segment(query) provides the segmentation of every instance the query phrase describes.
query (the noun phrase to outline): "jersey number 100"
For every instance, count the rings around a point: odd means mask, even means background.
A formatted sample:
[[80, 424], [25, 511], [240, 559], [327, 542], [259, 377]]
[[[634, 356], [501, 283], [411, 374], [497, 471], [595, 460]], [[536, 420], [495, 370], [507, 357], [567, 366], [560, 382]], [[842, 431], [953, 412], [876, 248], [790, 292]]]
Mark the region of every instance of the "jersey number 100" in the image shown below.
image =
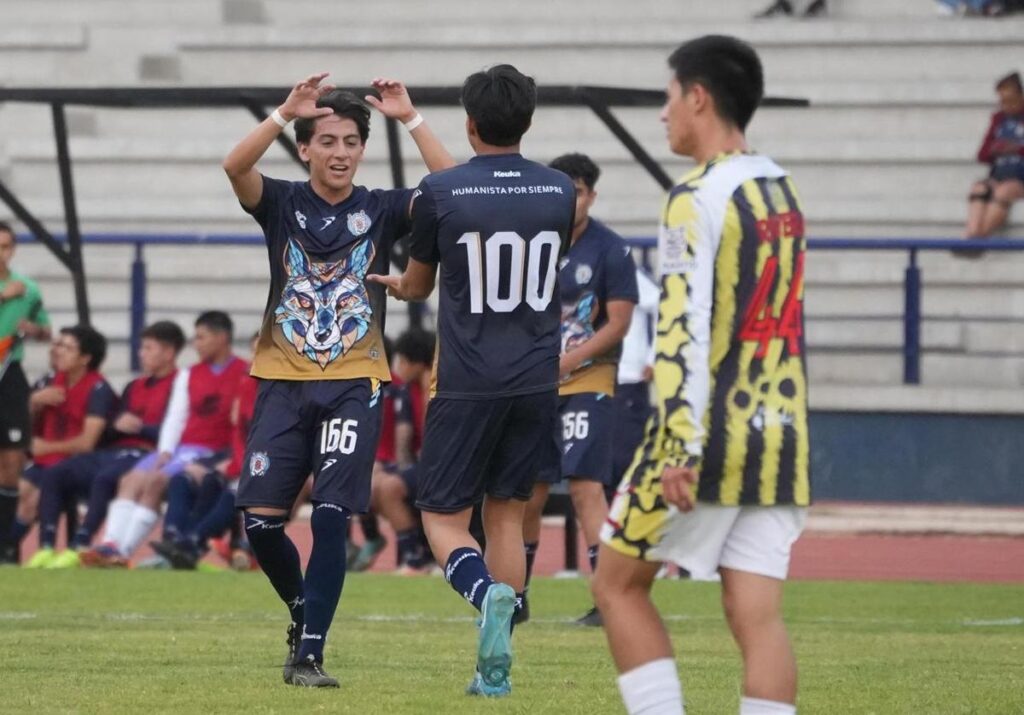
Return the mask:
[[[550, 303], [553, 295], [557, 270], [558, 252], [562, 241], [556, 231], [541, 231], [528, 242], [515, 232], [501, 231], [482, 241], [480, 233], [464, 233], [456, 243], [466, 246], [469, 271], [470, 309], [473, 314], [484, 313], [484, 301], [492, 311], [500, 313], [512, 312], [524, 301], [537, 312], [544, 311]], [[507, 296], [498, 295], [503, 281], [507, 286]], [[546, 265], [541, 267], [545, 246], [548, 246]]]

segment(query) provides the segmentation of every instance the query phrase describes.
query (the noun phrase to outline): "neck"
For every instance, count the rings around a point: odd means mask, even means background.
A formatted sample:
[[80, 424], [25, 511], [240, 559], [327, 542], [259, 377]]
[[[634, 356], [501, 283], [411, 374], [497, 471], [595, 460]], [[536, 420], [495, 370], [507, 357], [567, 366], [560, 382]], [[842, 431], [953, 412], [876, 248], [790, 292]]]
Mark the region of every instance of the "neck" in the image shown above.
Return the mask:
[[87, 368], [83, 367], [77, 367], [68, 370], [66, 373], [67, 377], [67, 383], [69, 387], [78, 383], [84, 376], [87, 372]]
[[520, 153], [520, 144], [516, 144], [511, 146], [503, 147], [481, 144], [476, 147], [476, 154], [481, 156], [486, 155], [493, 155], [516, 154]]
[[331, 204], [337, 204], [347, 199], [353, 193], [354, 187], [351, 183], [342, 189], [332, 189], [311, 178], [310, 182], [312, 189], [319, 197]]
[[6, 280], [10, 278], [11, 272], [9, 266], [3, 264], [0, 268], [0, 280]]
[[154, 371], [151, 375], [153, 378], [160, 379], [164, 378], [171, 374], [176, 369], [176, 365], [172, 364], [167, 366], [162, 367]]
[[207, 361], [210, 365], [221, 365], [228, 361], [232, 354], [230, 348], [215, 354]]
[[707, 163], [720, 154], [747, 150], [747, 143], [743, 132], [736, 127], [721, 124], [717, 124], [697, 149], [692, 155], [695, 160], [699, 164]]
[[589, 226], [590, 220], [588, 216], [581, 222], [574, 226], [571, 239], [571, 244], [575, 244]]

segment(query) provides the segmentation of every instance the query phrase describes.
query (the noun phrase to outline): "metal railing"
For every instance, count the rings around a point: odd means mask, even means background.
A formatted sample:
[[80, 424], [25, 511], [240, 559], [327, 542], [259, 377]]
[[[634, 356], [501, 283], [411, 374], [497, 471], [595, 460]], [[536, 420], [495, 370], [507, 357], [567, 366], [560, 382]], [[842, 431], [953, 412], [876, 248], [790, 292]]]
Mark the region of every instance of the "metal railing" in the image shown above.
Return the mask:
[[[922, 251], [944, 252], [1009, 251], [1024, 251], [1024, 239], [992, 239], [981, 241], [966, 241], [962, 239], [927, 238], [812, 238], [807, 240], [809, 249], [815, 251], [899, 251], [907, 253], [907, 266], [904, 273], [903, 344], [903, 372], [905, 384], [919, 384], [921, 379], [921, 335], [923, 282], [918, 257]], [[94, 245], [130, 245], [134, 247], [134, 258], [131, 269], [130, 333], [132, 369], [138, 370], [137, 353], [146, 321], [147, 305], [147, 277], [144, 248], [148, 245], [249, 245], [262, 247], [265, 243], [260, 236], [232, 234], [170, 234], [137, 236], [121, 234], [91, 234], [84, 237], [85, 244]], [[642, 253], [643, 262], [649, 269], [653, 266], [651, 255], [656, 246], [656, 239], [648, 237], [628, 239]], [[32, 241], [31, 236], [22, 236], [19, 240]]]

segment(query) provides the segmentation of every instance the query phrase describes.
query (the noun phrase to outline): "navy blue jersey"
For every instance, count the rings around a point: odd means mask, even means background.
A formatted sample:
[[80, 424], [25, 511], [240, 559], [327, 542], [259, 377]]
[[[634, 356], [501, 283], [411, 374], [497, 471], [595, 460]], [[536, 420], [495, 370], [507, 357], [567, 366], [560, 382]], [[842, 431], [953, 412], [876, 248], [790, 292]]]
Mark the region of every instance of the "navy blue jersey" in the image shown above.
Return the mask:
[[435, 370], [435, 394], [451, 398], [490, 398], [532, 393], [555, 388], [558, 378], [560, 304], [557, 295], [557, 265], [570, 237], [575, 207], [575, 187], [565, 174], [525, 159], [518, 154], [476, 156], [467, 163], [426, 177], [415, 193], [410, 256], [423, 263], [440, 264], [437, 356]]
[[392, 242], [408, 233], [411, 190], [369, 190], [357, 185], [347, 200], [333, 206], [314, 192], [309, 182], [284, 181], [263, 177], [263, 193], [259, 205], [251, 212], [264, 231], [268, 248], [271, 273], [270, 291], [251, 374], [265, 379], [306, 380], [375, 378], [390, 381], [390, 372], [382, 341], [385, 301], [384, 287], [365, 283], [367, 273], [387, 273]]
[[[586, 229], [572, 245], [560, 263], [559, 278], [561, 305], [561, 344], [563, 353], [571, 351], [592, 338], [607, 322], [607, 301], [621, 300], [636, 304], [638, 300], [635, 265], [629, 248], [621, 237], [598, 220], [590, 218]], [[613, 394], [616, 377], [616, 368], [621, 352], [620, 343], [606, 353], [585, 362], [560, 385], [559, 392], [563, 395], [592, 392]]]

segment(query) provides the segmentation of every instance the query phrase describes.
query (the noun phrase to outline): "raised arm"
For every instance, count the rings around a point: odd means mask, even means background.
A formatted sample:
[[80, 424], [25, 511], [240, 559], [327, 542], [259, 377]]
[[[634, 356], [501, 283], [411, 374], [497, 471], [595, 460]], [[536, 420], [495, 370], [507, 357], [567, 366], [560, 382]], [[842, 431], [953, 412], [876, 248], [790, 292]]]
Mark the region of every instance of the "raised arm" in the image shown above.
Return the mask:
[[415, 142], [428, 171], [432, 173], [455, 166], [456, 163], [443, 144], [421, 117], [416, 121], [419, 116], [403, 83], [395, 79], [375, 78], [371, 85], [380, 93], [380, 99], [369, 94], [364, 99], [386, 117], [396, 119], [407, 125], [415, 121], [409, 133]]
[[[235, 146], [225, 159], [222, 166], [230, 181], [235, 194], [243, 206], [249, 209], [256, 209], [262, 197], [263, 185], [261, 174], [255, 169], [256, 165], [284, 129], [272, 116], [263, 121]], [[275, 110], [285, 123], [299, 117], [312, 118], [329, 115], [334, 111], [330, 108], [316, 108], [316, 102], [321, 96], [333, 90], [334, 85], [320, 85], [328, 73], [321, 73], [312, 75], [294, 86], [284, 103]]]

